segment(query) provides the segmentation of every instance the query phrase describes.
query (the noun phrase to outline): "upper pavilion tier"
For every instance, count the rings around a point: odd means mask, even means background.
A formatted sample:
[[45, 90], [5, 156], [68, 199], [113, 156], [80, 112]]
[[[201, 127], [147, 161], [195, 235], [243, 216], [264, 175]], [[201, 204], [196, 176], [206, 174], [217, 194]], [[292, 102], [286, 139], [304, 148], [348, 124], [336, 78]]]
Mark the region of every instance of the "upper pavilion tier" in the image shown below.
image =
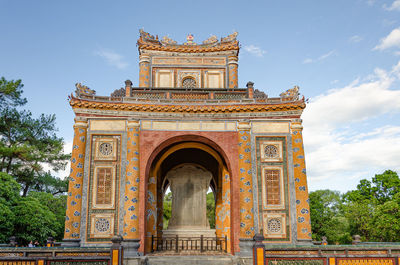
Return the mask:
[[300, 115], [305, 106], [304, 98], [299, 100], [298, 86], [286, 91], [276, 98], [269, 98], [264, 92], [254, 89], [253, 82], [248, 82], [245, 88], [238, 88], [238, 62], [239, 44], [236, 32], [219, 39], [215, 36], [212, 36], [200, 44], [195, 43], [193, 34], [187, 35], [187, 42], [180, 44], [168, 37], [159, 38], [141, 30], [137, 43], [139, 51], [139, 85], [135, 88], [130, 80], [125, 81], [125, 87], [114, 91], [110, 96], [97, 96], [95, 91], [79, 83], [76, 86], [76, 94], [70, 96], [70, 103], [74, 110], [83, 109], [109, 110], [137, 112], [159, 112], [204, 113], [246, 112], [285, 111], [297, 110], [296, 115]]

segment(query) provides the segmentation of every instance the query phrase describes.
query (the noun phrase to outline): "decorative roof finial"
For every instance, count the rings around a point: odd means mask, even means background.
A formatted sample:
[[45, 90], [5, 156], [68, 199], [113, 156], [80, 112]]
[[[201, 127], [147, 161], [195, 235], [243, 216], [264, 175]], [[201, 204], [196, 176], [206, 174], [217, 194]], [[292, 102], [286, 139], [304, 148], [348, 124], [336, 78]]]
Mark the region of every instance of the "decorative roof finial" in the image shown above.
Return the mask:
[[187, 37], [187, 42], [184, 43], [184, 45], [198, 45], [193, 41], [194, 39], [194, 38], [193, 34], [188, 34]]

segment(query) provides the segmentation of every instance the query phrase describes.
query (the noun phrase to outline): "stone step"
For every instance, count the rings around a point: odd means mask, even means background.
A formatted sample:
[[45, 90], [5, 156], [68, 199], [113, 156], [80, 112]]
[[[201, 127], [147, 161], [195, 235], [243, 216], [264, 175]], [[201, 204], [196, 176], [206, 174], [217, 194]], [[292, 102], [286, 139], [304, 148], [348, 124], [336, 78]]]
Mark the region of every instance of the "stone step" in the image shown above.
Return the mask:
[[229, 256], [224, 256], [148, 256], [146, 260], [146, 265], [235, 265], [239, 264], [238, 258], [234, 256]]

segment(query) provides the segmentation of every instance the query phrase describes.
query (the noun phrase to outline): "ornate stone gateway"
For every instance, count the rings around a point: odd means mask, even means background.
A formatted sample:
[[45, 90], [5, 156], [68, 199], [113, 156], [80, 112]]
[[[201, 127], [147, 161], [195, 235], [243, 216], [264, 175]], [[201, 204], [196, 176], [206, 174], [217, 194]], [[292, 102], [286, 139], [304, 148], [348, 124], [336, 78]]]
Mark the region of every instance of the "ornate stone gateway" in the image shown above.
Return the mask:
[[[137, 43], [139, 51], [139, 70], [138, 87], [134, 86], [130, 80], [126, 80], [124, 88], [116, 90], [109, 97], [97, 96], [95, 91], [77, 82], [75, 94], [70, 96], [69, 102], [76, 116], [75, 122], [64, 239], [63, 246], [105, 247], [110, 246], [112, 237], [120, 234], [123, 238], [124, 255], [128, 257], [152, 252], [152, 239], [189, 235], [208, 235], [226, 239], [225, 251], [235, 255], [250, 256], [255, 233], [263, 233], [264, 243], [293, 245], [311, 243], [311, 235], [305, 162], [302, 138], [301, 114], [305, 106], [304, 98], [299, 98], [299, 88], [295, 87], [274, 98], [254, 88], [252, 81], [240, 89], [238, 79], [238, 63], [239, 45], [236, 32], [220, 39], [214, 36], [198, 44], [193, 35], [189, 35], [183, 45], [167, 37], [161, 39], [141, 30]], [[210, 229], [205, 214], [205, 194], [210, 187], [215, 197], [215, 231]], [[173, 193], [172, 219], [168, 228], [163, 230], [163, 197], [169, 186]]]

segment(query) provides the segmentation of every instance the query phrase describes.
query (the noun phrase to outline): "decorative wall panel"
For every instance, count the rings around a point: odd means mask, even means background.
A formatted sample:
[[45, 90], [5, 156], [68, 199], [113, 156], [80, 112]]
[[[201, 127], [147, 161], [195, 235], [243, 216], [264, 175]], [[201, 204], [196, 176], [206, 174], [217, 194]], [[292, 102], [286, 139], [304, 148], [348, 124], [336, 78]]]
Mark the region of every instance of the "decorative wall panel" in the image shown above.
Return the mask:
[[92, 207], [98, 209], [111, 209], [115, 208], [115, 165], [109, 166], [101, 165], [97, 165], [94, 170], [93, 193], [92, 191], [93, 201]]
[[204, 88], [223, 88], [224, 86], [224, 71], [220, 70], [208, 70], [204, 72], [205, 74]]
[[114, 214], [112, 213], [101, 213], [97, 214], [92, 214], [91, 217], [91, 237], [96, 238], [109, 238], [113, 236], [114, 232]]
[[170, 88], [174, 87], [175, 82], [174, 81], [174, 71], [172, 70], [156, 70], [155, 73], [155, 87], [166, 87]]
[[283, 158], [282, 153], [282, 142], [278, 141], [262, 141], [261, 144], [260, 150], [261, 156], [261, 161], [264, 162], [282, 162]]
[[291, 238], [290, 229], [289, 187], [288, 181], [287, 150], [287, 138], [283, 136], [256, 136], [256, 151], [257, 167], [259, 215], [264, 235], [266, 241], [278, 242], [289, 242]]
[[183, 87], [183, 81], [188, 78], [192, 78], [195, 82], [194, 83], [194, 87], [198, 88], [201, 87], [201, 71], [199, 70], [189, 69], [187, 70], [178, 70], [177, 73], [177, 87]]
[[263, 209], [267, 210], [270, 209], [285, 209], [284, 183], [283, 178], [283, 166], [262, 166], [261, 170], [262, 178], [262, 187], [263, 187], [262, 191]]
[[119, 193], [119, 187], [121, 164], [121, 156], [120, 152], [121, 148], [121, 135], [91, 135], [91, 142], [89, 180], [89, 189], [87, 211], [87, 220], [86, 231], [87, 235], [86, 242], [92, 242], [109, 241], [112, 236], [118, 233], [118, 203], [117, 196]]
[[117, 157], [118, 148], [117, 145], [117, 140], [112, 138], [96, 138], [95, 145], [95, 160], [110, 161], [116, 161]]
[[263, 219], [264, 223], [263, 225], [264, 229], [263, 230], [265, 239], [266, 238], [285, 238], [286, 236], [286, 214], [284, 213], [264, 213], [263, 215]]

